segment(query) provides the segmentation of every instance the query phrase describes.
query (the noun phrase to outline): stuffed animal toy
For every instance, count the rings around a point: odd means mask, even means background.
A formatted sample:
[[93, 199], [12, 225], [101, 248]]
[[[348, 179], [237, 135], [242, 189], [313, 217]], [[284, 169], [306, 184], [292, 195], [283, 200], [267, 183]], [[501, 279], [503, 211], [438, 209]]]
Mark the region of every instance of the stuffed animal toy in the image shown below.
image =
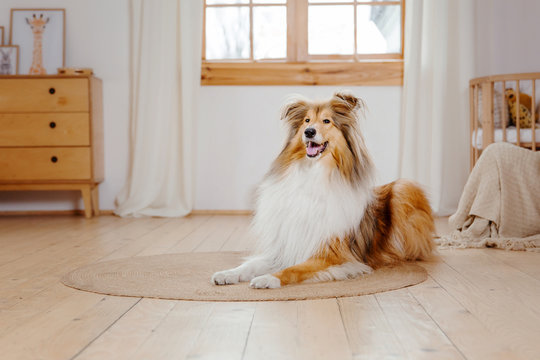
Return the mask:
[[[518, 113], [519, 115], [519, 120], [520, 128], [530, 128], [533, 123], [532, 118], [532, 109], [531, 111], [532, 100], [531, 96], [524, 93], [519, 93], [519, 111], [518, 111], [516, 95], [515, 91], [511, 88], [507, 88], [505, 91], [505, 95], [508, 105], [509, 112], [511, 123], [515, 126]], [[534, 118], [538, 119], [538, 113], [536, 113]]]

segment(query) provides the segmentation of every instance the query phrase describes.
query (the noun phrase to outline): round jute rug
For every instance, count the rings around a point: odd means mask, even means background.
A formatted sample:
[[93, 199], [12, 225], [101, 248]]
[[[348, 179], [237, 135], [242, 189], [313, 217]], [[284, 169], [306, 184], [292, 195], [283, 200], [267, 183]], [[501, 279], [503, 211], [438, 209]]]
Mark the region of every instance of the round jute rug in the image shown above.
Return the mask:
[[209, 301], [253, 301], [298, 300], [356, 296], [398, 289], [420, 283], [428, 278], [425, 269], [413, 263], [408, 263], [397, 266], [378, 269], [371, 274], [356, 279], [321, 283], [310, 283], [285, 286], [278, 289], [252, 289], [247, 282], [234, 285], [218, 286], [211, 283], [211, 277], [214, 272], [238, 266], [247, 254], [238, 252], [214, 252], [212, 253], [182, 253], [128, 258], [92, 264], [75, 270], [65, 275], [61, 280], [65, 285], [82, 290], [110, 295], [186, 300]]

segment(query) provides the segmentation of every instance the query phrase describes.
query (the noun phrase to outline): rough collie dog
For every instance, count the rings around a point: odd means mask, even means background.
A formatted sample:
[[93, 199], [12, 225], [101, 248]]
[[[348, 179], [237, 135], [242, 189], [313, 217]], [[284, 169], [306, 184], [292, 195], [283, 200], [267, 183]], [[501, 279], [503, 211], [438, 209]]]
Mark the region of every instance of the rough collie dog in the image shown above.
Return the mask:
[[434, 224], [429, 204], [422, 190], [411, 181], [401, 180], [378, 187], [373, 187], [374, 166], [358, 128], [358, 112], [363, 106], [363, 101], [349, 94], [337, 93], [328, 101], [320, 103], [299, 100], [285, 106], [282, 115], [289, 128], [286, 144], [258, 189], [255, 214], [252, 226], [258, 242], [255, 253], [238, 267], [215, 273], [212, 278], [213, 283], [220, 285], [249, 281], [252, 288], [273, 288], [303, 282], [338, 280], [353, 278], [379, 267], [403, 261], [423, 259], [429, 256], [434, 246], [433, 240]]

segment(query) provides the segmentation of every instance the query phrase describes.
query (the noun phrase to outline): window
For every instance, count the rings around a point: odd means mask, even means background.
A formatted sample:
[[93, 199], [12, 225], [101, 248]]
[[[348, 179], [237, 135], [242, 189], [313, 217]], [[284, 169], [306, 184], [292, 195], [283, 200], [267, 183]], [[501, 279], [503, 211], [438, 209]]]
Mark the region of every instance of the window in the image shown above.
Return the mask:
[[362, 0], [205, 0], [202, 74], [200, 82], [204, 85], [328, 85], [334, 84], [347, 85], [401, 85], [403, 72], [402, 56], [403, 42], [403, 1]]

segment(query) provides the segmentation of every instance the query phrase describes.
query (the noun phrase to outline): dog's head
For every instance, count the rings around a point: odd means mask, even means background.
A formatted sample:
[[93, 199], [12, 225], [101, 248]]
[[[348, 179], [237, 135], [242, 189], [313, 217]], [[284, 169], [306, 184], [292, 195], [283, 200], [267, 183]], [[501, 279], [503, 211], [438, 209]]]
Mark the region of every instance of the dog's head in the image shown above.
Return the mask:
[[358, 128], [358, 112], [364, 109], [364, 101], [350, 94], [342, 93], [336, 93], [332, 98], [324, 102], [312, 102], [303, 99], [290, 102], [283, 108], [282, 117], [287, 123], [289, 130], [287, 142], [282, 152], [276, 161], [275, 167], [276, 171], [283, 171], [295, 161], [314, 162], [322, 162], [326, 166], [332, 169], [338, 169], [345, 178], [351, 181], [358, 181], [365, 175], [372, 164], [360, 132]]

